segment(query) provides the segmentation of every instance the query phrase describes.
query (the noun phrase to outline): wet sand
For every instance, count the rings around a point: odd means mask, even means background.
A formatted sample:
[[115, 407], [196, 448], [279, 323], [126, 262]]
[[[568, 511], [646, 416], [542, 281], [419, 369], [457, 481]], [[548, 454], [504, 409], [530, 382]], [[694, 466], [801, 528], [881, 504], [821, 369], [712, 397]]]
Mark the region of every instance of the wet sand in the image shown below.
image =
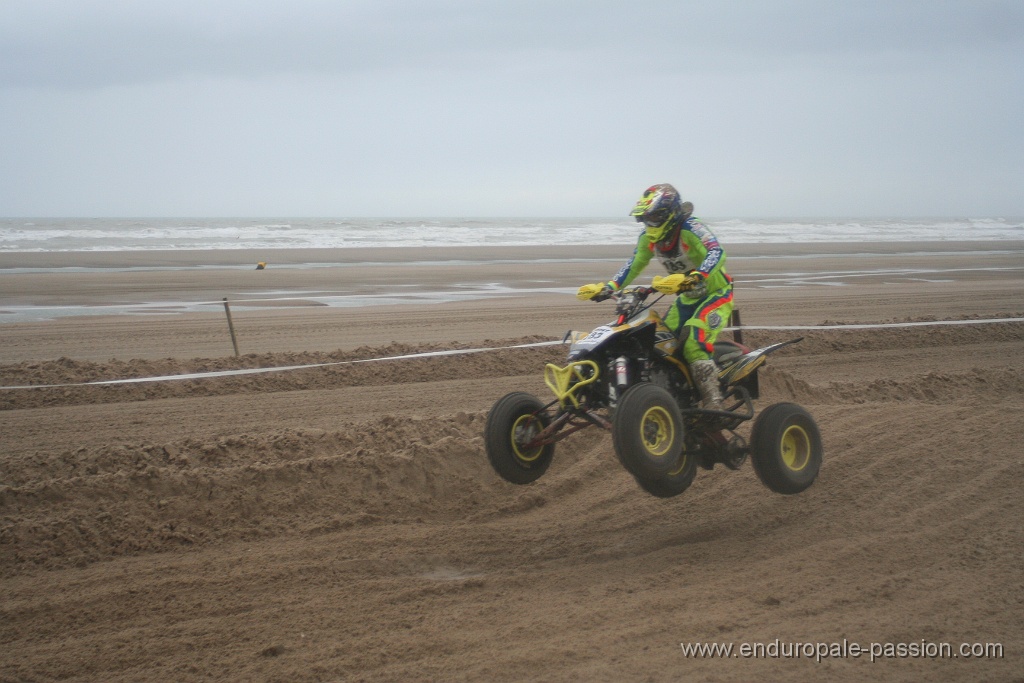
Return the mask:
[[[0, 320], [26, 310], [48, 316], [50, 307], [65, 307], [73, 315], [36, 323], [0, 324], [0, 362], [61, 357], [95, 360], [226, 355], [233, 353], [222, 301], [228, 297], [241, 353], [328, 351], [367, 344], [466, 341], [533, 334], [560, 337], [567, 328], [592, 327], [608, 313], [592, 304], [580, 304], [572, 295], [580, 284], [608, 279], [627, 258], [629, 247], [288, 250], [272, 253], [200, 252], [49, 254], [0, 255]], [[941, 243], [740, 245], [730, 250], [729, 270], [736, 279], [737, 304], [743, 324], [818, 324], [825, 321], [872, 322], [927, 316], [943, 318], [1002, 314], [1021, 309], [1024, 266], [1024, 242], [989, 242], [967, 248]], [[5, 268], [62, 268], [73, 266], [99, 269], [86, 272], [66, 271], [4, 273]], [[268, 263], [266, 270], [255, 270], [256, 257]], [[113, 267], [134, 267], [140, 270], [120, 271]]]

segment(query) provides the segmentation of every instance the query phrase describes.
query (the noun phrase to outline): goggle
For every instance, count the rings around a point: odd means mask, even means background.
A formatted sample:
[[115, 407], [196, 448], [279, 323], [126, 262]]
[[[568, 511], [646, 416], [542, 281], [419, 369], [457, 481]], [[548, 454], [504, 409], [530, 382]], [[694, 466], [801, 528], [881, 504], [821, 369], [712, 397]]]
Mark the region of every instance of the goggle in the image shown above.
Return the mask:
[[658, 227], [665, 223], [669, 217], [671, 211], [667, 208], [660, 208], [641, 217], [640, 219], [647, 227]]

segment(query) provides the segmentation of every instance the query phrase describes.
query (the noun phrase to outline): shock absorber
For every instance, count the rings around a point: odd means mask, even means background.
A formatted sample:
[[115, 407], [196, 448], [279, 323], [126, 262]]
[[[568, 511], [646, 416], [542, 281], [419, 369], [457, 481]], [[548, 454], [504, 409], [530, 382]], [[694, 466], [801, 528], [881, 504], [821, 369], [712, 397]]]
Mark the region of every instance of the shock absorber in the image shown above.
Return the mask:
[[614, 364], [615, 384], [619, 393], [627, 387], [629, 383], [629, 366], [628, 359], [623, 356], [617, 357]]

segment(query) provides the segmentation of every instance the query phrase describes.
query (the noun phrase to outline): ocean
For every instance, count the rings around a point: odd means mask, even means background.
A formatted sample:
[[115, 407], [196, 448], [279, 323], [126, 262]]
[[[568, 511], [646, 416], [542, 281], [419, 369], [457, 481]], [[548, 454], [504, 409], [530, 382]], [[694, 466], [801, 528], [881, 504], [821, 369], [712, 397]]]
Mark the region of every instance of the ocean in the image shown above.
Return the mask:
[[[414, 219], [266, 218], [0, 218], [0, 252], [79, 252], [114, 251], [396, 247], [501, 246], [619, 244], [628, 245], [634, 243], [638, 226], [628, 218], [420, 218]], [[886, 219], [704, 219], [724, 244], [806, 242], [957, 241], [967, 239], [983, 241], [1024, 239], [1024, 219], [992, 217], [988, 218]]]

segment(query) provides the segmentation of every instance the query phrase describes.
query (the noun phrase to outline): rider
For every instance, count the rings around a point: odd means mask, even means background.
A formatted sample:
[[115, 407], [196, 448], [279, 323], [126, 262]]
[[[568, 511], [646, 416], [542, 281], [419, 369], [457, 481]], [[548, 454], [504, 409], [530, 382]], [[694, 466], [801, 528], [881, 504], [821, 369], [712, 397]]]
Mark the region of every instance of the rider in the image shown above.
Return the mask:
[[679, 294], [664, 320], [667, 327], [681, 339], [683, 356], [690, 367], [703, 398], [705, 409], [722, 410], [722, 399], [717, 366], [713, 359], [714, 343], [719, 333], [728, 323], [733, 307], [733, 282], [725, 270], [726, 255], [714, 235], [705, 224], [692, 216], [693, 203], [681, 201], [678, 191], [671, 184], [656, 184], [646, 190], [630, 214], [645, 226], [638, 239], [632, 258], [606, 283], [583, 285], [576, 296], [582, 300], [603, 301], [633, 281], [656, 255], [670, 275], [662, 278], [655, 277], [652, 284], [659, 292]]

